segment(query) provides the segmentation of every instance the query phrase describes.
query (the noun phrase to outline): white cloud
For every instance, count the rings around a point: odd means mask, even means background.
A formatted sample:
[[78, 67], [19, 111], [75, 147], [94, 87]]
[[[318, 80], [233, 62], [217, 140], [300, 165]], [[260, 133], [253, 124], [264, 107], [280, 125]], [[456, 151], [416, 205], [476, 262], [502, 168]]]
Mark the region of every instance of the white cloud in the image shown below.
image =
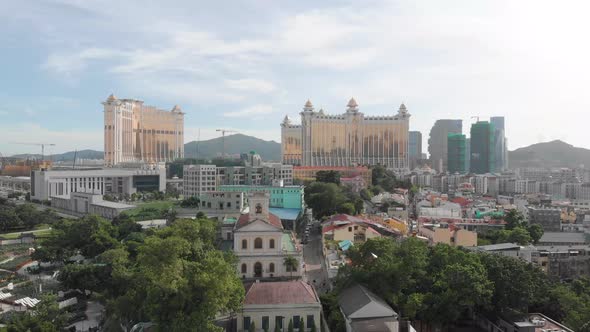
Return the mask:
[[90, 47], [91, 48], [86, 48], [76, 52], [66, 53], [64, 52], [50, 53], [42, 68], [53, 71], [59, 74], [71, 74], [82, 70], [86, 68], [89, 61], [110, 59], [114, 57], [124, 56], [125, 53], [114, 49]]
[[260, 79], [237, 79], [235, 80], [225, 80], [225, 84], [232, 89], [244, 91], [250, 91], [258, 93], [264, 93], [262, 94], [270, 93], [276, 90], [276, 88], [272, 82], [267, 81]]
[[247, 118], [265, 115], [272, 113], [274, 108], [270, 105], [259, 104], [242, 109], [238, 111], [227, 112], [223, 114], [225, 117], [236, 118]]

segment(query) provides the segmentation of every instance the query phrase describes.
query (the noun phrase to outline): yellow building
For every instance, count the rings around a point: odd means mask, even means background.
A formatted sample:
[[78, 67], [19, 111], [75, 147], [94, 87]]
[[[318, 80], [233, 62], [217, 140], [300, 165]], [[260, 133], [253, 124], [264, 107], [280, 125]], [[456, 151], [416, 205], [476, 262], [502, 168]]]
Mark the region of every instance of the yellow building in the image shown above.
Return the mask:
[[103, 104], [104, 108], [104, 148], [105, 154], [104, 158], [106, 166], [113, 166], [121, 163], [136, 162], [156, 163], [170, 161], [184, 156], [184, 114], [177, 105], [170, 111], [162, 110], [152, 106], [144, 105], [143, 101], [131, 99], [117, 99], [112, 93]]
[[336, 224], [329, 225], [323, 228], [322, 232], [323, 234], [324, 240], [343, 241], [348, 240], [354, 243], [362, 243], [369, 239], [377, 237], [381, 237], [381, 234], [371, 227], [367, 225], [360, 223], [356, 223], [353, 222], [349, 223], [340, 225]]
[[311, 102], [307, 101], [301, 113], [301, 125], [293, 125], [287, 116], [281, 124], [282, 136], [282, 163], [305, 166], [334, 166], [383, 165], [388, 168], [399, 169], [409, 169], [408, 142], [409, 114], [404, 104], [400, 106], [396, 115], [386, 116], [366, 116], [360, 112], [357, 102], [353, 98], [348, 102], [346, 113], [338, 115], [326, 115], [323, 110], [316, 112]]
[[428, 239], [429, 243], [433, 245], [435, 244], [442, 243], [455, 246], [472, 247], [477, 246], [477, 233], [475, 232], [462, 229], [458, 229], [452, 230], [447, 227], [439, 227], [432, 225], [426, 225], [420, 224], [418, 230], [418, 235], [422, 236]]

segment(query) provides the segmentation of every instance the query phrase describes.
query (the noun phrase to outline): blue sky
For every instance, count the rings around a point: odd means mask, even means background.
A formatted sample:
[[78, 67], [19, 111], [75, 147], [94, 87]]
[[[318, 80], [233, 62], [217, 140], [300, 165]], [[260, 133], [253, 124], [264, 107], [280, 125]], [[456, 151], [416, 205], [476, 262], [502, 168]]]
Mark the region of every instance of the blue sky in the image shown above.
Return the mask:
[[298, 121], [298, 113], [308, 98], [328, 113], [342, 113], [349, 98], [354, 96], [365, 114], [392, 114], [403, 101], [412, 114], [411, 129], [422, 131], [426, 142], [428, 131], [437, 118], [464, 118], [464, 132], [473, 117], [505, 116], [510, 149], [557, 138], [590, 149], [587, 131], [589, 119], [590, 47], [586, 41], [590, 25], [586, 17], [590, 5], [585, 1], [552, 2], [527, 0], [459, 1], [241, 1], [144, 1], [46, 0], [28, 1], [6, 0], [0, 12], [1, 49], [0, 74], [0, 153], [7, 155], [19, 152], [38, 152], [38, 147], [8, 144], [15, 141], [56, 143], [50, 153], [89, 148], [102, 150], [102, 102], [111, 92], [122, 98], [136, 98], [166, 110], [178, 103], [185, 112], [186, 141], [216, 137], [215, 128], [229, 128], [265, 139], [280, 140], [279, 123], [286, 113]]

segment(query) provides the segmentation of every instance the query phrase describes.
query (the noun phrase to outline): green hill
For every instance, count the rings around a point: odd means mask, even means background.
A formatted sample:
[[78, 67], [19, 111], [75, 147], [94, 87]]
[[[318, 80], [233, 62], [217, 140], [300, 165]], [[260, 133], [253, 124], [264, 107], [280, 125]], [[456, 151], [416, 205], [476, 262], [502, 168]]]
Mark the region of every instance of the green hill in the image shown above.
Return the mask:
[[544, 168], [561, 167], [566, 167], [573, 168], [583, 166], [590, 167], [590, 150], [582, 148], [575, 147], [569, 144], [559, 140], [535, 144], [509, 152], [509, 167], [512, 169], [522, 167], [540, 167]]
[[[250, 151], [256, 151], [266, 161], [281, 161], [281, 147], [279, 143], [272, 141], [267, 141], [251, 136], [240, 134], [233, 134], [225, 137], [226, 154], [237, 154], [246, 153]], [[185, 158], [211, 159], [222, 155], [223, 147], [223, 139], [220, 137], [212, 139], [198, 142], [194, 141], [185, 144]]]

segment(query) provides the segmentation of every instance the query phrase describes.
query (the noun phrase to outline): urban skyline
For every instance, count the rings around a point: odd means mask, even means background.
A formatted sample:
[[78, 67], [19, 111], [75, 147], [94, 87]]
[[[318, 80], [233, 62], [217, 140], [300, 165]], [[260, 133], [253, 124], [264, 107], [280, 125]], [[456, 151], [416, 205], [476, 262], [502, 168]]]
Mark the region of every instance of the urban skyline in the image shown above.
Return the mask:
[[[188, 10], [180, 14], [172, 7], [164, 9], [132, 3], [43, 1], [38, 4], [9, 2], [1, 14], [5, 62], [0, 65], [5, 78], [1, 83], [0, 122], [0, 151], [6, 155], [21, 152], [37, 153], [36, 147], [14, 146], [3, 141], [46, 141], [56, 143], [48, 152], [62, 152], [85, 148], [102, 149], [102, 130], [96, 125], [102, 116], [99, 102], [110, 93], [144, 100], [151, 105], [180, 105], [187, 113], [185, 141], [200, 139], [218, 137], [214, 129], [222, 126], [265, 139], [279, 141], [280, 130], [259, 120], [278, 123], [287, 112], [293, 118], [299, 113], [300, 101], [309, 99], [329, 113], [339, 113], [343, 99], [355, 97], [367, 115], [389, 114], [403, 101], [413, 112], [413, 125], [409, 128], [426, 134], [436, 119], [458, 118], [467, 126], [471, 117], [507, 116], [506, 135], [510, 150], [530, 144], [559, 138], [575, 146], [589, 147], [584, 137], [583, 121], [574, 121], [588, 106], [580, 80], [590, 69], [584, 60], [587, 48], [575, 41], [587, 23], [580, 16], [589, 4], [569, 3], [557, 14], [549, 2], [531, 2], [480, 4], [459, 1], [461, 11], [453, 12], [441, 4], [418, 5], [411, 2], [324, 3], [320, 4], [246, 4], [222, 11], [223, 4], [208, 4], [204, 10], [192, 10], [196, 4], [181, 4]], [[122, 35], [116, 25], [131, 8], [139, 14], [125, 18], [128, 28]], [[520, 132], [517, 125], [529, 121], [535, 116], [538, 125]], [[146, 17], [158, 17], [147, 28], [137, 22]], [[222, 19], [227, 25], [215, 28], [209, 23]], [[542, 23], [550, 20], [559, 23], [549, 28]], [[256, 19], [243, 13], [256, 11]], [[520, 20], [524, 14], [529, 18], [526, 25]], [[535, 54], [534, 62], [525, 54]], [[565, 53], [569, 61], [560, 61]], [[560, 116], [551, 116], [558, 109]]]

